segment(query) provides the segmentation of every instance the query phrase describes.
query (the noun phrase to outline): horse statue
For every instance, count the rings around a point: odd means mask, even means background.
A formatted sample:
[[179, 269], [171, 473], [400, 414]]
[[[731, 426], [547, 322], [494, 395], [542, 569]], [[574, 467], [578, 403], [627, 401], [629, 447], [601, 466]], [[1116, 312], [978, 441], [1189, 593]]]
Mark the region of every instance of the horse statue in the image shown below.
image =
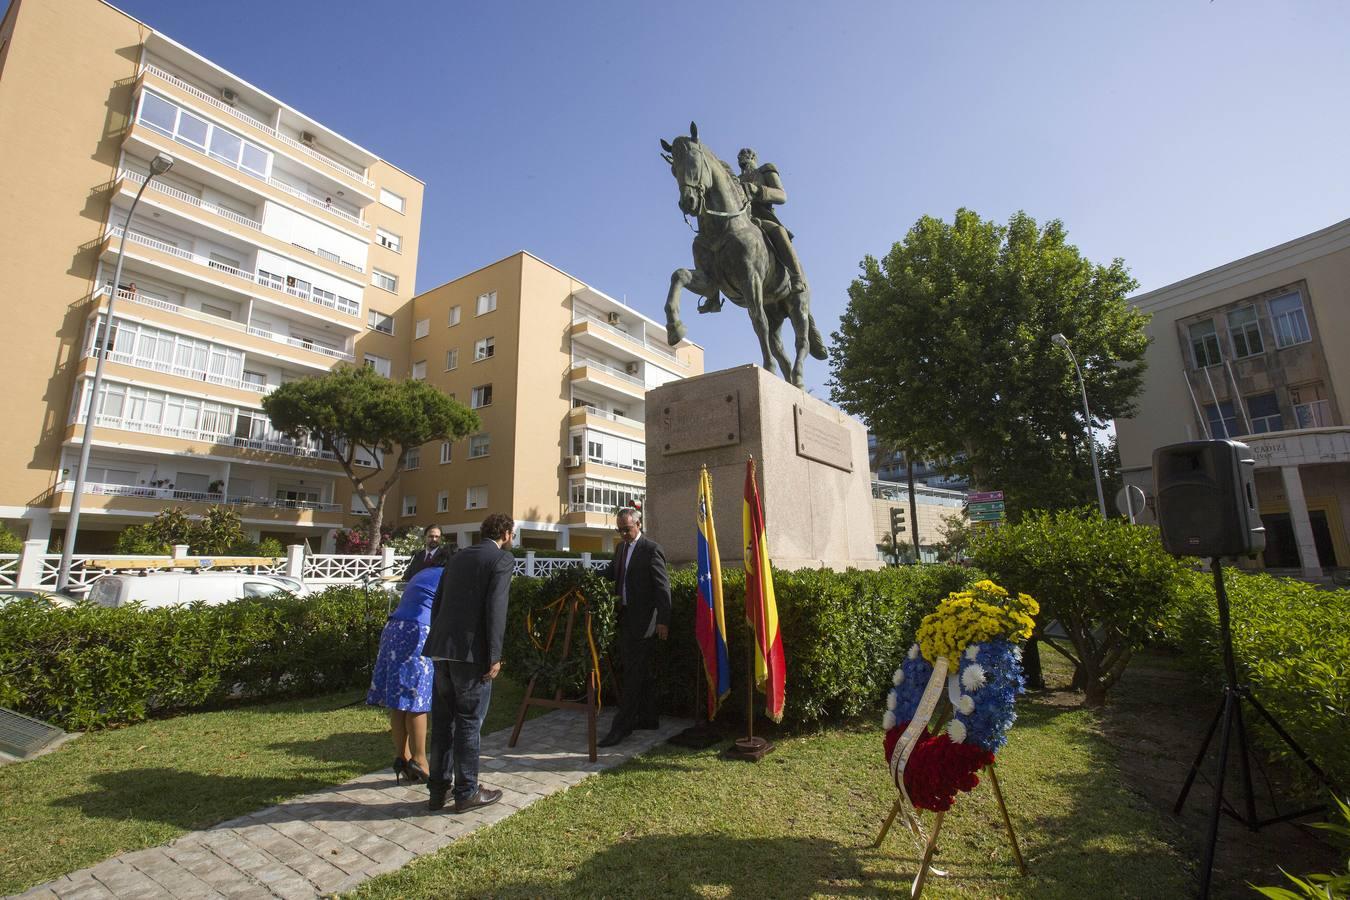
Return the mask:
[[[699, 313], [720, 311], [720, 294], [746, 309], [761, 349], [764, 368], [774, 374], [780, 366], [784, 378], [804, 389], [803, 370], [807, 353], [821, 361], [827, 358], [824, 342], [809, 311], [809, 290], [793, 291], [788, 270], [775, 255], [761, 228], [751, 215], [750, 195], [728, 165], [699, 142], [696, 124], [691, 122], [689, 135], [677, 137], [671, 144], [662, 139], [663, 155], [680, 187], [679, 207], [686, 217], [695, 216], [699, 233], [693, 244], [694, 268], [674, 270], [666, 305], [668, 343], [675, 346], [688, 332], [680, 317], [680, 293], [683, 288], [706, 299], [699, 304]], [[789, 359], [780, 336], [781, 325], [790, 317], [795, 333], [795, 359]]]

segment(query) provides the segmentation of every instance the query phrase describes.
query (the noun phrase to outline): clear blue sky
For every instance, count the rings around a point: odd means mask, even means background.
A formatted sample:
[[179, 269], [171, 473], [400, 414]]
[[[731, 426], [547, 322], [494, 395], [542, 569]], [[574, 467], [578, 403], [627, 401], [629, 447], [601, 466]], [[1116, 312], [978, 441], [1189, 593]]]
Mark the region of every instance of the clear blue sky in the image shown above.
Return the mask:
[[[676, 208], [677, 191], [657, 145], [698, 122], [702, 139], [728, 161], [746, 144], [780, 167], [789, 195], [780, 217], [795, 231], [822, 331], [834, 331], [862, 256], [883, 254], [922, 213], [948, 217], [961, 205], [1002, 221], [1021, 208], [1039, 220], [1060, 217], [1080, 250], [1098, 262], [1121, 256], [1146, 291], [1350, 217], [1350, 3], [1340, 0], [1290, 2], [1151, 0], [1108, 3], [876, 2], [863, 3], [431, 2], [378, 3], [239, 0], [217, 8], [175, 0], [120, 0], [121, 8], [426, 181], [418, 289], [422, 291], [524, 248], [659, 320], [671, 270], [689, 264], [689, 233]], [[690, 337], [707, 347], [709, 370], [759, 360], [745, 314], [731, 310], [718, 318], [690, 315]], [[827, 366], [812, 361], [807, 381], [823, 395]]]

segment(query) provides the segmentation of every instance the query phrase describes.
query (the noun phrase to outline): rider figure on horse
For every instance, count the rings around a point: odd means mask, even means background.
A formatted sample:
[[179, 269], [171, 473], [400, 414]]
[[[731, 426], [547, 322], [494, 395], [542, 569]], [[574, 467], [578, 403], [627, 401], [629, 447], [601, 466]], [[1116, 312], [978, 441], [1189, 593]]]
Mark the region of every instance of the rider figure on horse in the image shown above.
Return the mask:
[[738, 154], [738, 162], [741, 168], [740, 179], [751, 201], [751, 214], [761, 228], [775, 251], [775, 255], [788, 271], [793, 293], [800, 293], [807, 289], [798, 257], [792, 244], [793, 235], [779, 220], [773, 207], [786, 202], [786, 193], [776, 168], [771, 162], [759, 166], [755, 150], [743, 147]]

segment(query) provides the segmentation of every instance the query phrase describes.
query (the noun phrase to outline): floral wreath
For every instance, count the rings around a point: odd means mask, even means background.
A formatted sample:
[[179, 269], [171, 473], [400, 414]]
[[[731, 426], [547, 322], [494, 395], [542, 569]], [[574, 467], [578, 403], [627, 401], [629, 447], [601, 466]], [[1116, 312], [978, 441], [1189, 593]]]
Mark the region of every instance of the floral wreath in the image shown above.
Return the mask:
[[[951, 593], [920, 623], [916, 642], [894, 674], [883, 721], [885, 753], [898, 789], [916, 809], [949, 810], [958, 791], [970, 791], [980, 782], [976, 772], [994, 762], [996, 752], [1003, 747], [1015, 718], [1014, 700], [1024, 689], [1019, 643], [1030, 637], [1039, 606], [1028, 594], [1014, 595], [986, 579], [965, 591]], [[947, 723], [935, 733], [928, 728], [944, 697], [949, 705], [936, 720]]]

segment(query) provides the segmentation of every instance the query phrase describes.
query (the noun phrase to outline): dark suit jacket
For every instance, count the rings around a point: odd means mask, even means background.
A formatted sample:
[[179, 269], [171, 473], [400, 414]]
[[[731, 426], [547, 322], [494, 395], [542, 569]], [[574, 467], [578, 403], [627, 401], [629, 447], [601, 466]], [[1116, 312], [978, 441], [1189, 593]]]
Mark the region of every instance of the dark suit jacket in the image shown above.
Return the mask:
[[[625, 571], [627, 605], [624, 611], [623, 626], [625, 631], [635, 631], [629, 637], [642, 637], [652, 622], [653, 609], [657, 615], [655, 624], [669, 626], [671, 615], [671, 603], [670, 584], [663, 550], [660, 545], [646, 538], [645, 534], [640, 534]], [[615, 557], [603, 573], [610, 581], [616, 581], [618, 556], [627, 548], [621, 541], [615, 551]], [[616, 583], [615, 594], [620, 593]]]
[[459, 551], [448, 560], [432, 610], [430, 631], [423, 650], [423, 656], [480, 664], [484, 672], [501, 659], [510, 585], [514, 567], [514, 558], [510, 552], [498, 548], [494, 541], [485, 540], [479, 544]]
[[428, 551], [425, 547], [414, 554], [403, 574], [403, 581], [409, 581], [417, 572], [429, 567], [442, 567], [446, 565], [449, 555], [446, 547], [443, 543], [433, 551]]

